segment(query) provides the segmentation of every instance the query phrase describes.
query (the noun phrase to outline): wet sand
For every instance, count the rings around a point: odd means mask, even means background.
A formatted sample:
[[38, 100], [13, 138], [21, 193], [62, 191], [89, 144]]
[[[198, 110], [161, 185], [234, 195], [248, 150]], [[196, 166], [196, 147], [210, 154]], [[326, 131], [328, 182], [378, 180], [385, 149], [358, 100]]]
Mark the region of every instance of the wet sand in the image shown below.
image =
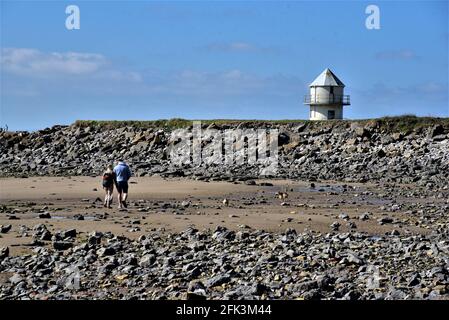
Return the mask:
[[[65, 230], [75, 228], [81, 241], [91, 231], [110, 232], [132, 238], [136, 238], [152, 230], [162, 228], [168, 232], [177, 232], [193, 226], [199, 229], [214, 229], [218, 224], [234, 230], [250, 228], [276, 232], [291, 228], [301, 232], [307, 229], [323, 233], [331, 232], [330, 224], [335, 221], [341, 222], [340, 233], [354, 230], [377, 235], [390, 232], [394, 229], [404, 232], [427, 234], [429, 229], [414, 226], [414, 219], [401, 210], [394, 212], [386, 212], [380, 208], [396, 203], [418, 202], [427, 200], [415, 198], [400, 198], [386, 195], [380, 186], [369, 184], [347, 184], [335, 182], [317, 182], [315, 188], [311, 188], [309, 182], [285, 180], [257, 180], [255, 185], [238, 184], [227, 182], [208, 182], [184, 179], [172, 179], [168, 180], [158, 177], [138, 177], [131, 180], [129, 187], [129, 203], [127, 211], [118, 211], [115, 197], [113, 209], [104, 208], [102, 202], [104, 196], [100, 177], [32, 177], [28, 178], [0, 178], [0, 225], [13, 225], [9, 232], [0, 235], [0, 246], [9, 246], [12, 255], [25, 253], [29, 251], [32, 240], [32, 230], [25, 235], [19, 234], [20, 226], [25, 226], [31, 229], [38, 224], [43, 223], [52, 231]], [[395, 223], [380, 225], [376, 220], [385, 216], [394, 217]], [[338, 217], [345, 212], [356, 225], [356, 229], [350, 229], [348, 222]], [[277, 191], [286, 191], [289, 196], [284, 202], [274, 196]], [[369, 212], [369, 220], [364, 221], [357, 219], [364, 212]], [[51, 218], [41, 219], [39, 214], [50, 212]], [[273, 186], [260, 186], [260, 182], [270, 182]], [[224, 198], [229, 199], [229, 206], [224, 206], [222, 202]], [[85, 220], [74, 220], [76, 215], [82, 215]]]

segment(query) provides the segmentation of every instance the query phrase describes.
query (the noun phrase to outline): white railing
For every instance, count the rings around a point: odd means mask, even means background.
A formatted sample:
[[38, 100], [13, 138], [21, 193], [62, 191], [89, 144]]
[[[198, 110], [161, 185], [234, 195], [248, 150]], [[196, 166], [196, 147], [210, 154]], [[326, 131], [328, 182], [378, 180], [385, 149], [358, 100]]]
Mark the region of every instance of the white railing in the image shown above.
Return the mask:
[[304, 104], [335, 104], [350, 105], [350, 96], [348, 95], [341, 95], [327, 94], [324, 94], [320, 95], [305, 95], [304, 100]]

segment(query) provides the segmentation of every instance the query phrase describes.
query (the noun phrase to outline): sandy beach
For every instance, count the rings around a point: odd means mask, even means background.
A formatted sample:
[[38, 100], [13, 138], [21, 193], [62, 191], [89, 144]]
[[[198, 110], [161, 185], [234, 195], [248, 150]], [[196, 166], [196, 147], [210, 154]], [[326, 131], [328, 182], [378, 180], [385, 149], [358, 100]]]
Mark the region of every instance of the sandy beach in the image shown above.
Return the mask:
[[[291, 228], [301, 232], [307, 229], [323, 233], [331, 232], [331, 225], [342, 214], [355, 221], [357, 231], [380, 235], [396, 229], [414, 233], [426, 234], [428, 230], [422, 227], [415, 227], [411, 216], [400, 211], [394, 212], [395, 224], [379, 224], [378, 219], [390, 214], [381, 207], [391, 204], [392, 199], [383, 193], [381, 189], [374, 185], [347, 184], [327, 182], [319, 183], [312, 189], [309, 182], [285, 180], [257, 181], [255, 186], [242, 183], [216, 182], [208, 182], [185, 179], [165, 179], [158, 177], [139, 177], [131, 179], [128, 211], [119, 211], [116, 206], [116, 198], [112, 209], [104, 208], [102, 204], [103, 194], [100, 183], [101, 177], [84, 177], [51, 177], [5, 178], [0, 179], [0, 203], [4, 210], [0, 217], [0, 225], [12, 225], [12, 231], [1, 235], [0, 246], [10, 246], [12, 255], [28, 252], [32, 239], [29, 234], [20, 234], [19, 230], [22, 225], [30, 229], [43, 222], [52, 232], [58, 230], [76, 229], [80, 239], [92, 231], [109, 232], [131, 238], [136, 238], [148, 232], [160, 229], [169, 232], [179, 232], [191, 226], [200, 229], [212, 229], [219, 225], [234, 230], [249, 228], [278, 232]], [[288, 193], [288, 197], [284, 202], [274, 196], [277, 191], [284, 191]], [[395, 203], [417, 201], [426, 200], [395, 197]], [[349, 231], [351, 227], [342, 222], [341, 232]], [[371, 217], [365, 221], [358, 219], [365, 212]], [[229, 199], [229, 206], [224, 206], [222, 202], [224, 198]], [[51, 218], [41, 218], [48, 213]]]

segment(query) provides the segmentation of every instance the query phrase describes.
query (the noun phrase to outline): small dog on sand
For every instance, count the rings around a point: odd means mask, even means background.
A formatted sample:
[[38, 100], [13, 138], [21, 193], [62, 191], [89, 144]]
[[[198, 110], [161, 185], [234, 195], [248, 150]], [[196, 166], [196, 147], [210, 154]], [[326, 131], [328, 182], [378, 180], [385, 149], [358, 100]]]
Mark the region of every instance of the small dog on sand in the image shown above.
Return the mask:
[[288, 194], [285, 192], [277, 192], [276, 191], [275, 196], [278, 198], [282, 200], [284, 200], [288, 198]]

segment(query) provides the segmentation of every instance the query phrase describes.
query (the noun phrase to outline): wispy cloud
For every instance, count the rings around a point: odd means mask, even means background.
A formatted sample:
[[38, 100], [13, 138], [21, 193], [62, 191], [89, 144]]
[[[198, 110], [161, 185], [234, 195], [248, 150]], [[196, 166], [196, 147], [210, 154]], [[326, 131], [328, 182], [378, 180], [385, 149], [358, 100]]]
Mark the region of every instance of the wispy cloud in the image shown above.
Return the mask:
[[410, 60], [419, 59], [419, 57], [414, 51], [410, 50], [399, 50], [395, 51], [383, 51], [376, 53], [375, 58], [379, 60]]
[[98, 70], [107, 63], [106, 59], [100, 54], [70, 52], [63, 53], [57, 52], [45, 53], [35, 49], [21, 48], [5, 48], [2, 50], [1, 63], [2, 67], [6, 71], [21, 75], [52, 75], [56, 74], [71, 75], [90, 74]]
[[280, 52], [280, 49], [273, 46], [263, 46], [247, 42], [230, 42], [228, 43], [212, 43], [207, 45], [203, 47], [206, 51], [227, 53], [234, 52], [252, 52], [271, 53], [275, 53]]
[[0, 65], [4, 71], [20, 76], [40, 78], [48, 78], [74, 76], [89, 76], [100, 77], [116, 80], [129, 80], [140, 81], [140, 75], [135, 72], [126, 72], [116, 69], [105, 56], [95, 53], [67, 52], [43, 52], [37, 49], [23, 48], [3, 48], [1, 54]]
[[218, 72], [210, 72], [190, 70], [184, 70], [162, 76], [158, 76], [158, 84], [147, 85], [145, 91], [160, 94], [170, 94], [182, 96], [189, 96], [206, 97], [214, 96], [219, 97], [242, 96], [267, 95], [278, 96], [290, 96], [294, 95], [302, 89], [305, 85], [303, 81], [296, 77], [281, 74], [266, 76], [248, 73], [238, 69], [220, 71]]
[[[240, 69], [231, 69], [214, 72], [188, 69], [171, 71], [157, 70], [146, 71], [142, 70], [123, 70], [123, 66], [112, 63], [106, 56], [94, 53], [66, 52], [55, 52], [47, 53], [36, 49], [22, 48], [8, 48], [2, 50], [1, 67], [5, 72], [4, 90], [3, 94], [26, 97], [37, 94], [50, 97], [65, 92], [87, 95], [104, 96], [124, 96], [131, 97], [135, 96], [148, 97], [176, 97], [201, 99], [206, 98], [253, 97], [264, 96], [289, 97], [294, 96], [304, 88], [305, 84], [299, 77], [282, 74], [264, 75], [246, 72]], [[233, 43], [229, 50], [255, 50], [250, 44], [241, 43]]]
[[399, 105], [416, 104], [416, 102], [422, 103], [431, 103], [438, 102], [447, 104], [448, 100], [448, 84], [444, 83], [429, 81], [406, 86], [393, 86], [382, 83], [378, 83], [369, 88], [361, 90], [353, 89], [354, 94], [361, 97], [365, 101], [369, 101], [372, 103], [392, 106]]
[[157, 1], [153, 2], [149, 2], [147, 5], [148, 10], [141, 11], [144, 13], [151, 13], [152, 18], [170, 20], [189, 20], [198, 19], [198, 17], [202, 17], [212, 19], [235, 18], [248, 18], [254, 16], [256, 10], [243, 6], [239, 7], [215, 6], [208, 10], [203, 10], [196, 6], [190, 5], [180, 6], [179, 3], [172, 1]]

